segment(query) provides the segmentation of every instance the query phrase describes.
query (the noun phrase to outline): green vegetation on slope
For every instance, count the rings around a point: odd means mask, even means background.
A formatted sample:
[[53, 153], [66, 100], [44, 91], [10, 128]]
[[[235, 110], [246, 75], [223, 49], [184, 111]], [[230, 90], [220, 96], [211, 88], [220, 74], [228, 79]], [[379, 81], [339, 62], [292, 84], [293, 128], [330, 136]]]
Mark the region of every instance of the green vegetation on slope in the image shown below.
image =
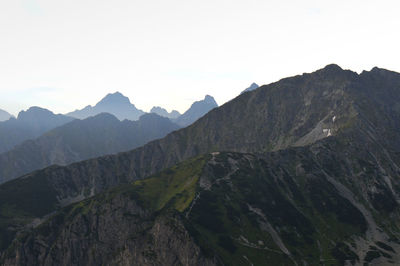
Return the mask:
[[198, 181], [202, 172], [207, 156], [200, 156], [186, 161], [177, 165], [149, 178], [143, 180], [139, 180], [133, 183], [134, 188], [133, 189], [144, 203], [146, 207], [156, 211], [160, 210], [166, 206], [171, 207], [181, 212], [187, 208], [193, 200], [195, 196]]
[[[329, 183], [324, 176], [319, 173], [317, 168], [308, 169], [309, 176], [289, 174], [290, 165], [304, 159], [300, 148], [296, 153], [286, 154], [278, 160], [279, 164], [253, 156], [231, 153], [221, 153], [210, 166], [214, 174], [213, 185], [210, 190], [200, 190], [200, 195], [190, 213], [188, 224], [191, 231], [208, 255], [219, 257], [224, 265], [247, 265], [251, 262], [255, 265], [262, 265], [267, 261], [274, 265], [291, 265], [295, 262], [299, 263], [304, 260], [313, 265], [317, 265], [321, 262], [328, 262], [332, 265], [341, 265], [340, 261], [349, 261], [353, 263], [359, 260], [358, 256], [350, 250], [348, 244], [354, 236], [361, 236], [365, 234], [367, 224], [362, 214]], [[274, 234], [278, 235], [284, 247], [280, 246]]]
[[[354, 265], [363, 259], [371, 261], [379, 256], [391, 257], [394, 249], [386, 243], [375, 244], [380, 248], [371, 249], [365, 258], [354, 252], [356, 238], [365, 237], [367, 224], [363, 214], [330, 183], [307, 148], [296, 148], [289, 151], [277, 152], [260, 156], [225, 152], [192, 158], [148, 178], [118, 187], [62, 209], [35, 230], [26, 238], [19, 238], [22, 243], [36, 239], [39, 244], [43, 241], [55, 241], [70, 228], [76, 228], [84, 238], [80, 241], [96, 241], [98, 230], [97, 220], [107, 221], [111, 220], [119, 224], [134, 224], [141, 223], [140, 232], [130, 236], [119, 244], [122, 249], [130, 238], [137, 239], [138, 234], [150, 234], [150, 230], [159, 219], [177, 219], [183, 223], [191, 238], [195, 240], [204, 255], [211, 260], [216, 259], [224, 265], [263, 265], [267, 262], [276, 265], [294, 265], [305, 261], [311, 265], [342, 265], [349, 262]], [[339, 162], [332, 157], [327, 171], [338, 168]], [[341, 177], [347, 173], [339, 170], [336, 175], [331, 173], [335, 178]], [[71, 251], [77, 248], [73, 244], [66, 244]], [[14, 254], [15, 242], [7, 254]], [[62, 241], [68, 243], [68, 233]], [[49, 243], [50, 249], [57, 243]], [[324, 147], [320, 147], [320, 152], [324, 153]]]

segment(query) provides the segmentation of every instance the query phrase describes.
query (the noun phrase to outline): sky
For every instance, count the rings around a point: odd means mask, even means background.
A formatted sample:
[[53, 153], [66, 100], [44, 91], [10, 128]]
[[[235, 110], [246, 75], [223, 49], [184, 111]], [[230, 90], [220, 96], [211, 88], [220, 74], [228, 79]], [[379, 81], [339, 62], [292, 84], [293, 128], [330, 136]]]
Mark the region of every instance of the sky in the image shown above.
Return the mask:
[[202, 99], [207, 94], [212, 95], [220, 105], [235, 97], [252, 83], [268, 84], [282, 78], [317, 70], [333, 62], [344, 68], [359, 72], [370, 69], [376, 66], [400, 72], [400, 21], [398, 1], [377, 0], [228, 0], [68, 0], [0, 0], [0, 107], [16, 115], [20, 110], [39, 105], [56, 113], [64, 113], [95, 104], [108, 93], [118, 91], [129, 97], [132, 103], [144, 111], [149, 111], [152, 106], [161, 106], [169, 110], [175, 109], [183, 113], [196, 100]]

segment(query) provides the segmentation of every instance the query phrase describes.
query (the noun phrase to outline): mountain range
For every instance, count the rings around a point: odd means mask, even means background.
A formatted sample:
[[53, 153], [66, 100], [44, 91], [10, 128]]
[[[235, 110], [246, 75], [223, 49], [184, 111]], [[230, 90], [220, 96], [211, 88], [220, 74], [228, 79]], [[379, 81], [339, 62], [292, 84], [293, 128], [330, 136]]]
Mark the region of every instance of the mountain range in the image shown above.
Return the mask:
[[73, 120], [73, 118], [68, 116], [60, 115], [56, 115], [50, 111], [42, 108], [36, 107], [32, 107], [25, 111], [21, 111], [16, 119], [12, 118], [6, 121], [0, 122], [0, 153], [6, 152], [22, 142], [26, 140], [35, 138], [39, 136], [45, 132], [62, 125], [67, 123]]
[[318, 71], [284, 79], [242, 94], [220, 107], [213, 109], [191, 125], [131, 151], [78, 162], [67, 166], [51, 166], [0, 185], [0, 263], [4, 265], [131, 265], [319, 265], [395, 265], [400, 259], [400, 166], [400, 73], [377, 68], [358, 74], [335, 65], [329, 65]]
[[[145, 114], [145, 112], [136, 108], [127, 97], [118, 92], [106, 95], [102, 100], [93, 107], [89, 105], [82, 110], [78, 110], [65, 114], [74, 118], [83, 119], [101, 113], [109, 113], [114, 115], [120, 120], [128, 119], [133, 121], [138, 120], [141, 115]], [[159, 115], [170, 119], [177, 124], [182, 127], [188, 126], [208, 112], [212, 109], [218, 106], [213, 97], [208, 95], [202, 100], [194, 102], [191, 106], [182, 116], [178, 111], [174, 110], [169, 113], [162, 107], [156, 106], [151, 109], [150, 113], [155, 113]]]
[[12, 115], [5, 111], [1, 109], [0, 110], [0, 122], [2, 122], [8, 120], [12, 117]]
[[112, 115], [107, 113], [100, 114], [83, 120], [78, 119], [47, 132], [38, 138], [32, 140], [28, 140], [18, 145], [11, 150], [0, 155], [0, 183], [4, 182], [22, 175], [54, 164], [61, 165], [66, 165], [75, 162], [108, 154], [112, 154], [130, 150], [143, 145], [152, 140], [160, 138], [175, 130], [179, 129], [179, 126], [175, 124], [168, 119], [154, 114], [147, 114], [143, 115], [136, 121], [130, 121], [128, 120], [120, 121]]
[[[103, 113], [108, 113], [114, 115], [121, 121], [125, 119], [133, 121], [137, 120], [146, 113], [138, 109], [131, 103], [129, 99], [117, 91], [116, 93], [106, 95], [102, 100], [93, 107], [88, 106], [81, 110], [77, 110], [65, 115], [60, 114], [56, 115], [49, 110], [38, 107], [32, 107], [25, 111], [21, 111], [16, 119], [11, 116], [5, 115], [5, 119], [8, 117], [7, 121], [0, 122], [0, 154], [8, 151], [24, 141], [34, 139], [48, 131], [71, 121], [75, 118], [79, 119], [83, 119]], [[179, 119], [181, 115], [174, 109], [170, 114], [164, 109], [160, 107], [153, 107], [151, 112], [170, 119], [181, 127], [191, 124], [216, 106], [216, 104], [209, 104], [216, 101], [211, 96], [207, 96], [203, 101], [199, 101], [192, 105], [185, 113], [183, 117]], [[0, 116], [3, 114], [9, 114], [0, 112]]]

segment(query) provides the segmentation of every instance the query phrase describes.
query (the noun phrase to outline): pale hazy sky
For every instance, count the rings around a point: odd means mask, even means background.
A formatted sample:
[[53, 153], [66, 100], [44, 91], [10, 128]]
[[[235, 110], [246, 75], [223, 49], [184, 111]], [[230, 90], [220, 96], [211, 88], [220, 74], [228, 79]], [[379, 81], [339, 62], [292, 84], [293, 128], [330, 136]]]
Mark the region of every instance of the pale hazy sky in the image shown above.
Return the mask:
[[372, 0], [275, 0], [141, 0], [0, 0], [0, 108], [14, 113], [33, 105], [42, 106], [58, 113], [70, 111], [98, 101], [109, 92], [119, 91], [128, 96], [137, 107], [147, 111], [155, 104], [169, 109], [186, 110], [192, 102], [210, 94], [221, 104], [233, 98], [252, 83], [266, 84], [288, 76], [314, 71], [330, 63], [336, 63], [344, 68], [359, 71], [377, 66], [400, 72], [400, 1]]

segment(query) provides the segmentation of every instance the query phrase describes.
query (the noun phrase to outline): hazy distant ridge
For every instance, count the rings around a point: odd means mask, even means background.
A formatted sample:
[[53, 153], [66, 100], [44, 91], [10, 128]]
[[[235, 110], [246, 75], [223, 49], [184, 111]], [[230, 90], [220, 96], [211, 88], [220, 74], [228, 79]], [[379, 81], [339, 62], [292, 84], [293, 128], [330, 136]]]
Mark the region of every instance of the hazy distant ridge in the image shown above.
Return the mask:
[[30, 172], [53, 164], [64, 165], [83, 160], [103, 155], [116, 153], [130, 150], [145, 144], [152, 140], [160, 138], [175, 130], [179, 129], [179, 126], [175, 124], [168, 119], [154, 114], [146, 114], [140, 117], [139, 121], [130, 121], [128, 120], [120, 121], [112, 115], [107, 113], [103, 113], [96, 116], [88, 118], [84, 120], [76, 120], [54, 129], [33, 140], [28, 140], [17, 146], [13, 149], [0, 155], [0, 183]]
[[136, 108], [135, 105], [130, 102], [129, 98], [123, 95], [119, 92], [115, 92], [107, 95], [99, 102], [93, 107], [89, 105], [82, 109], [71, 112], [66, 115], [80, 119], [84, 119], [102, 113], [109, 113], [117, 117], [120, 121], [127, 119], [133, 121], [138, 120], [141, 115], [145, 114], [145, 112]]
[[37, 137], [45, 132], [54, 128], [60, 126], [73, 120], [74, 118], [63, 115], [56, 115], [49, 110], [37, 107], [32, 107], [25, 111], [21, 111], [16, 119], [12, 118], [6, 121], [0, 123], [0, 153], [7, 151], [11, 149], [16, 145], [28, 139], [32, 139]]
[[11, 118], [12, 116], [12, 115], [5, 111], [1, 109], [0, 110], [0, 122], [5, 121]]
[[178, 111], [174, 110], [173, 109], [170, 113], [165, 109], [159, 106], [154, 106], [150, 111], [150, 113], [155, 113], [161, 116], [166, 117], [171, 119], [175, 119], [179, 117], [181, 115]]
[[218, 107], [218, 105], [213, 97], [209, 95], [206, 95], [204, 99], [199, 101], [194, 102], [188, 110], [183, 114], [179, 117], [176, 119], [172, 121], [176, 122], [179, 125], [183, 127], [187, 126], [198, 120], [200, 118], [206, 114], [211, 110], [217, 107]]

